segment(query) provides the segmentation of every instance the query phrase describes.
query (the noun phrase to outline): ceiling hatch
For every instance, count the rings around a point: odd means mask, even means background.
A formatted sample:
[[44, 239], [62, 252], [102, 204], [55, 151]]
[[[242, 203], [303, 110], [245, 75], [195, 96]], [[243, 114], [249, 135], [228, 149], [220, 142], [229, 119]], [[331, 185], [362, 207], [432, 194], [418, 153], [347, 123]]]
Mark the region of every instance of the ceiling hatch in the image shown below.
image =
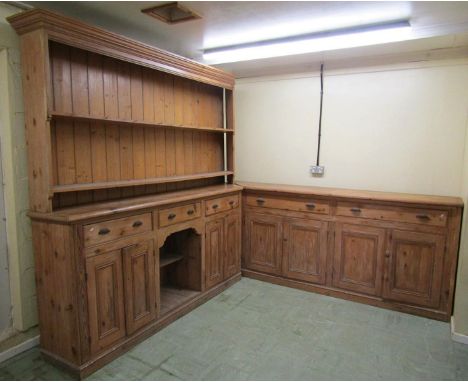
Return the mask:
[[156, 6], [142, 10], [142, 12], [152, 17], [169, 24], [174, 24], [202, 18], [197, 14], [193, 11], [177, 2], [172, 2], [161, 5]]

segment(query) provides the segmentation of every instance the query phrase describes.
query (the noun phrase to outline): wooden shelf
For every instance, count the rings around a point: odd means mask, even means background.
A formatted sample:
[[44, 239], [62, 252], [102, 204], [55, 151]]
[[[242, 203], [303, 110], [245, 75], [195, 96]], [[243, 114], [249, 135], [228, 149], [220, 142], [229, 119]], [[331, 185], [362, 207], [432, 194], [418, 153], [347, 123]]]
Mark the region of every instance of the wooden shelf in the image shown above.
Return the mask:
[[171, 286], [162, 286], [160, 292], [160, 298], [161, 302], [160, 309], [160, 315], [163, 316], [169, 312], [183, 305], [188, 301], [193, 299], [202, 293], [197, 291], [186, 289], [182, 289], [177, 287]]
[[89, 116], [75, 114], [56, 112], [58, 111], [54, 111], [49, 114], [49, 119], [72, 119], [80, 121], [96, 122], [100, 122], [122, 124], [134, 125], [141, 126], [149, 126], [157, 128], [172, 128], [188, 130], [199, 131], [222, 133], [234, 133], [234, 129], [227, 129], [207, 127], [199, 127], [183, 125], [173, 125], [158, 123], [152, 123], [141, 121], [136, 120], [114, 119]]
[[217, 172], [203, 173], [188, 175], [175, 176], [128, 180], [86, 183], [71, 184], [65, 185], [56, 185], [51, 188], [53, 193], [61, 193], [100, 189], [128, 187], [146, 185], [167, 183], [212, 178], [234, 174], [232, 171], [219, 171]]
[[183, 255], [177, 254], [163, 254], [165, 255], [161, 255], [159, 265], [160, 269], [161, 268], [179, 261], [183, 259], [184, 257]]

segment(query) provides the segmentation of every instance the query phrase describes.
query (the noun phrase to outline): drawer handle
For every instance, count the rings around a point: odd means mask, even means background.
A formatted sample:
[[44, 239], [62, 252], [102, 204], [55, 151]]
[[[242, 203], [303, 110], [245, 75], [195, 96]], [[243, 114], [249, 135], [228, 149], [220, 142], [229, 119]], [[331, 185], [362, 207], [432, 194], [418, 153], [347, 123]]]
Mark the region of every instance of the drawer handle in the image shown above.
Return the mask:
[[306, 207], [310, 209], [315, 209], [316, 205], [315, 207], [315, 204], [311, 203], [306, 203]]
[[429, 216], [426, 214], [417, 214], [416, 217], [422, 220], [426, 220], [426, 221], [431, 219], [430, 216]]
[[187, 213], [189, 215], [193, 215], [194, 214], [194, 210], [188, 210]]
[[256, 201], [258, 204], [262, 204], [265, 203], [265, 200], [261, 198], [257, 198], [259, 199], [256, 199]]
[[175, 218], [176, 216], [176, 214], [172, 213], [168, 215], [168, 219], [171, 220]]
[[234, 205], [235, 202], [232, 200], [230, 202], [229, 200], [229, 205], [232, 205], [230, 206]]
[[132, 226], [135, 227], [133, 228], [139, 227], [143, 225], [143, 222], [141, 221], [135, 221]]
[[101, 235], [105, 235], [109, 233], [110, 233], [110, 229], [106, 228], [103, 228], [99, 230], [98, 234]]
[[350, 208], [350, 211], [354, 213], [360, 213], [361, 211], [361, 209], [357, 207], [354, 207]]
[[219, 207], [218, 204], [214, 204], [212, 207], [213, 209], [217, 209]]

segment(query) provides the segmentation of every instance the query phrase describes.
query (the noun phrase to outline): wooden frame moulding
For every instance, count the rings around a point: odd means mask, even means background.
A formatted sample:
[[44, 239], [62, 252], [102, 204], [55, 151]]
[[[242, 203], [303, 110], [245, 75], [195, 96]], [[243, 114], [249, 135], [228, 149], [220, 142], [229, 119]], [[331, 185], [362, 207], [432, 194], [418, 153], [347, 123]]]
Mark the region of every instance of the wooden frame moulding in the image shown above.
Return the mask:
[[92, 26], [62, 15], [42, 9], [35, 9], [20, 13], [6, 18], [19, 35], [24, 35], [36, 30], [43, 30], [49, 40], [54, 41], [125, 61], [148, 67], [197, 81], [233, 90], [234, 84], [234, 77], [230, 74], [219, 69], [204, 65], [192, 60], [108, 31], [104, 29]]

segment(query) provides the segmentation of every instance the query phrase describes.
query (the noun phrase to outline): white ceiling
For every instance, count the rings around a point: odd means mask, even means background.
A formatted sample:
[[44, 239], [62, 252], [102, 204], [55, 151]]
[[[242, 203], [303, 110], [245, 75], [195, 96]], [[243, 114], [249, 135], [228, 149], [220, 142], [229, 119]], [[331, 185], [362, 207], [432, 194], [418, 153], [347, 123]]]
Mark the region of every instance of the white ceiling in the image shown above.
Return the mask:
[[376, 2], [372, 1], [362, 2], [304, 1], [300, 2], [270, 1], [247, 1], [221, 2], [215, 1], [179, 2], [202, 15], [202, 19], [174, 25], [168, 25], [141, 13], [142, 9], [165, 2], [122, 1], [96, 2], [41, 2], [27, 2], [36, 7], [47, 8], [181, 55], [203, 62], [201, 53], [203, 49], [279, 37], [405, 18], [409, 18], [412, 28], [412, 40], [362, 48], [356, 48], [258, 60], [218, 65], [223, 69], [233, 72], [237, 78], [295, 70], [307, 70], [322, 61], [336, 67], [364, 60], [374, 62], [380, 58], [389, 61], [401, 59], [419, 59], [435, 52], [435, 56], [445, 51], [447, 55], [468, 56], [468, 2]]

